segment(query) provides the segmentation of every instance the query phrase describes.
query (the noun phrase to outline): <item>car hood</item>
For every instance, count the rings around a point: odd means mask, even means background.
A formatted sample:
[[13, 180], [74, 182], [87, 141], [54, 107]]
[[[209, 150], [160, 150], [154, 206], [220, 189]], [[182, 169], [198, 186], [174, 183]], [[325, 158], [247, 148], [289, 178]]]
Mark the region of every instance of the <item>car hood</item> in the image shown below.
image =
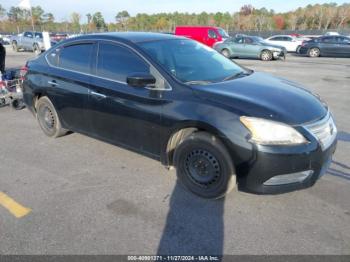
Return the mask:
[[315, 95], [298, 84], [288, 80], [271, 76], [267, 74], [255, 72], [248, 76], [224, 82], [198, 86], [193, 86], [194, 92], [204, 99], [230, 107], [237, 115], [243, 115], [264, 118], [285, 123], [292, 125], [299, 125], [317, 120], [325, 116], [328, 110], [326, 105]]

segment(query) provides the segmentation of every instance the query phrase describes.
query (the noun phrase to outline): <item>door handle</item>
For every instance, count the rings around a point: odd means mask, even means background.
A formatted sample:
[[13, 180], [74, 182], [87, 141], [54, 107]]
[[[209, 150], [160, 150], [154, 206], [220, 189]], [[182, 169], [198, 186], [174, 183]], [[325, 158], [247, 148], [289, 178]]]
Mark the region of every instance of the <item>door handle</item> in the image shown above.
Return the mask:
[[59, 86], [57, 82], [54, 80], [50, 81], [48, 81], [48, 85], [49, 83], [50, 85], [55, 87]]
[[107, 96], [103, 94], [97, 92], [91, 91], [90, 90], [90, 94], [93, 96], [95, 96], [101, 98], [106, 98]]

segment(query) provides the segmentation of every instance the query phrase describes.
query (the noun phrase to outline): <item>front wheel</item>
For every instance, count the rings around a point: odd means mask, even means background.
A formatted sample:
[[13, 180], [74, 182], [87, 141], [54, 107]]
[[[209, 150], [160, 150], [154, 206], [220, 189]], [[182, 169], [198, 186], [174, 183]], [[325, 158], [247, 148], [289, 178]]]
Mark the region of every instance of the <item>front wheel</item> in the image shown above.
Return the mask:
[[262, 61], [271, 61], [273, 57], [272, 53], [268, 50], [265, 50], [261, 52], [261, 56], [260, 56]]
[[230, 58], [230, 53], [228, 49], [223, 49], [221, 52], [222, 55], [228, 58]]
[[187, 137], [181, 144], [177, 146], [174, 156], [174, 162], [177, 169], [177, 176], [179, 180], [188, 190], [197, 195], [204, 198], [215, 199], [223, 197], [235, 187], [236, 181], [235, 170], [230, 156], [226, 148], [220, 140], [211, 134], [204, 132], [196, 132]]
[[308, 52], [308, 56], [311, 57], [319, 57], [320, 55], [320, 49], [315, 47], [316, 48], [311, 48]]
[[60, 120], [54, 107], [52, 103], [48, 97], [44, 96], [39, 99], [36, 104], [36, 116], [39, 124], [41, 128], [46, 135], [50, 137], [56, 138], [64, 135], [68, 132], [67, 131], [66, 129], [62, 128]]

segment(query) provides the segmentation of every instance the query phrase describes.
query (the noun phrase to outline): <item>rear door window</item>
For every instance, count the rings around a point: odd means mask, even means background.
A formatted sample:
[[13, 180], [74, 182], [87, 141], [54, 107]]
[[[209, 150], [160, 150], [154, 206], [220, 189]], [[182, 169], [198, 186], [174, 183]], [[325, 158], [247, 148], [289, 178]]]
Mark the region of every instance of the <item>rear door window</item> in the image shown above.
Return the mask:
[[24, 38], [25, 37], [33, 38], [33, 34], [30, 32], [25, 32], [24, 34]]
[[42, 33], [36, 32], [35, 34], [35, 38], [43, 38], [43, 37]]
[[269, 40], [273, 41], [283, 41], [283, 37], [274, 37]]
[[292, 40], [292, 38], [290, 37], [283, 37], [283, 41], [286, 41], [291, 42]]
[[335, 41], [335, 37], [329, 36], [331, 37], [327, 37], [323, 38], [322, 42], [325, 43], [334, 43]]
[[80, 72], [85, 73], [90, 73], [90, 65], [92, 52], [93, 48], [93, 44], [91, 43], [79, 43], [81, 44], [76, 44], [63, 47], [60, 51], [58, 66], [64, 69]]
[[104, 43], [99, 43], [98, 54], [97, 59], [96, 72], [97, 76], [114, 80], [125, 83], [128, 75], [136, 73], [150, 73], [150, 66], [140, 57], [129, 49], [120, 45], [116, 44]]
[[244, 40], [245, 44], [252, 44], [254, 41], [250, 38], [249, 37], [245, 37]]

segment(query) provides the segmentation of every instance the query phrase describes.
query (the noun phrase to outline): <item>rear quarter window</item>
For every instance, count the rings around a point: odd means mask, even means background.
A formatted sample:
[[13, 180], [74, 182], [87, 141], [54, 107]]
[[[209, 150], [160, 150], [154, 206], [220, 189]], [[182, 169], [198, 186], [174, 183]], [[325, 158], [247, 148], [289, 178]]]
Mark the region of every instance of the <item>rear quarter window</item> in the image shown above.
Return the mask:
[[46, 55], [46, 58], [48, 62], [51, 66], [58, 66], [59, 51], [60, 49], [56, 48], [58, 49], [55, 49], [50, 52]]
[[77, 44], [66, 46], [60, 49], [58, 63], [58, 67], [69, 70], [85, 73], [90, 73], [90, 65], [92, 52], [93, 48], [93, 44], [91, 43], [85, 43], [81, 44]]

